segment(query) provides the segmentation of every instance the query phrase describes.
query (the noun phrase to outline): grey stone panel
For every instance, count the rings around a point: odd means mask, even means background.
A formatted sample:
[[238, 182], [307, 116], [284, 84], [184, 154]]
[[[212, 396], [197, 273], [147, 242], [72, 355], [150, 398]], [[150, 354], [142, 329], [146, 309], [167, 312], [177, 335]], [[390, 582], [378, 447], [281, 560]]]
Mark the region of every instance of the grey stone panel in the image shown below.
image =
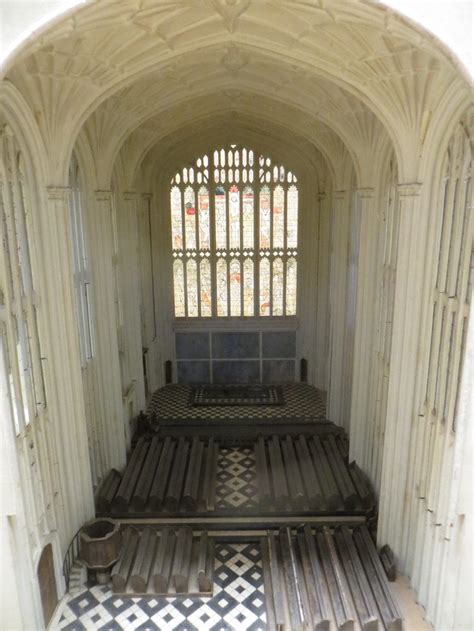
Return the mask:
[[280, 331], [278, 332], [262, 332], [262, 358], [296, 358], [296, 332], [292, 331]]
[[262, 365], [262, 377], [263, 383], [286, 383], [295, 381], [295, 360], [263, 360]]
[[176, 332], [176, 355], [177, 359], [205, 359], [209, 358], [209, 332]]
[[212, 350], [213, 358], [222, 359], [234, 359], [259, 358], [259, 333], [255, 332], [219, 332], [212, 334]]
[[260, 382], [260, 361], [228, 361], [222, 360], [220, 361], [213, 361], [213, 383], [256, 383]]
[[210, 383], [210, 361], [200, 361], [196, 360], [194, 361], [177, 361], [177, 369], [178, 383], [183, 384], [191, 384]]

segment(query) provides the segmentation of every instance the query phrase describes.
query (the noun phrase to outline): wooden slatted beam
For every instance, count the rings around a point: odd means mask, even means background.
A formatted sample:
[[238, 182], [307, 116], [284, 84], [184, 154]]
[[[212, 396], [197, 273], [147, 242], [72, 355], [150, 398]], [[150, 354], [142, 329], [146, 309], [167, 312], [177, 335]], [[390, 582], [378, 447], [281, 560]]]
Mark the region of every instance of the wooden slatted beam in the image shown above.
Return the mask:
[[155, 472], [159, 463], [159, 460], [163, 444], [156, 435], [152, 440], [151, 444], [132, 499], [132, 505], [135, 510], [140, 511], [145, 508], [153, 482]]
[[159, 462], [152, 484], [149, 499], [151, 510], [157, 510], [161, 507], [167, 487], [168, 478], [175, 449], [175, 442], [171, 438], [167, 437], [164, 442]]
[[156, 542], [156, 531], [151, 528], [145, 528], [142, 532], [135, 559], [130, 579], [131, 584], [134, 591], [142, 594], [146, 593], [153, 558], [153, 554]]
[[163, 594], [168, 592], [168, 586], [174, 554], [175, 544], [175, 533], [169, 528], [164, 528], [161, 533], [152, 572], [152, 580], [155, 592], [159, 594]]

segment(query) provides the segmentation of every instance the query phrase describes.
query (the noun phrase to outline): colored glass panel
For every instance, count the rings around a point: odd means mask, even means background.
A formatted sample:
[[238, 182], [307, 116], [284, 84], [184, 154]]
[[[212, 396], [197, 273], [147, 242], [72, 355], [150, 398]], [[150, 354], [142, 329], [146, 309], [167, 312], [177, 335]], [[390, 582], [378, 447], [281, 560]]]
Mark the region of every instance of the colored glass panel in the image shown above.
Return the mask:
[[216, 287], [217, 309], [217, 316], [224, 317], [228, 315], [227, 269], [226, 260], [219, 258], [216, 267]]
[[226, 203], [226, 196], [224, 188], [220, 186], [217, 186], [215, 192], [215, 233], [216, 249], [227, 249], [227, 242], [226, 238], [227, 230]]
[[298, 243], [297, 233], [298, 231], [298, 191], [295, 185], [291, 185], [288, 189], [287, 200], [287, 248], [296, 248]]
[[246, 186], [243, 191], [243, 249], [254, 249], [254, 197], [252, 188], [250, 186]]
[[274, 188], [273, 203], [273, 249], [284, 248], [284, 190], [282, 186], [279, 185]]
[[230, 316], [241, 316], [241, 277], [240, 262], [236, 259], [232, 259], [230, 266]]
[[187, 276], [186, 280], [187, 290], [187, 302], [188, 300], [187, 309], [188, 313], [186, 314], [190, 317], [196, 317], [199, 315], [198, 298], [197, 273], [197, 265], [196, 260], [192, 259], [187, 262]]
[[238, 187], [234, 185], [230, 187], [229, 192], [229, 247], [238, 249], [240, 246], [240, 195]]
[[183, 262], [180, 260], [175, 260], [173, 266], [174, 290], [175, 314], [176, 317], [185, 317], [185, 298], [184, 283]]
[[272, 315], [276, 316], [280, 316], [284, 315], [284, 291], [283, 262], [281, 258], [276, 258], [273, 262], [273, 268], [272, 287], [273, 291], [272, 296]]
[[184, 194], [184, 206], [185, 228], [185, 238], [186, 240], [185, 245], [187, 250], [196, 249], [196, 219], [195, 196], [193, 189], [190, 187], [186, 187]]
[[254, 316], [254, 264], [253, 260], [249, 258], [245, 260], [243, 268], [243, 272], [244, 312], [244, 316]]
[[209, 198], [209, 194], [207, 188], [201, 187], [198, 194], [199, 222], [199, 246], [200, 250], [210, 250], [210, 219]]
[[286, 293], [286, 315], [292, 316], [296, 314], [296, 296], [297, 274], [297, 264], [296, 260], [292, 256], [287, 262], [287, 270]]
[[260, 261], [260, 298], [259, 300], [260, 316], [270, 316], [270, 261], [266, 258], [262, 258]]
[[268, 186], [262, 186], [260, 192], [260, 223], [259, 227], [260, 241], [260, 249], [270, 249], [270, 190]]
[[201, 316], [206, 317], [212, 317], [212, 295], [211, 272], [210, 263], [208, 259], [203, 259], [200, 264], [200, 287], [201, 309]]
[[182, 221], [181, 192], [177, 186], [173, 186], [171, 192], [171, 217], [172, 239], [172, 248], [178, 250], [183, 248]]

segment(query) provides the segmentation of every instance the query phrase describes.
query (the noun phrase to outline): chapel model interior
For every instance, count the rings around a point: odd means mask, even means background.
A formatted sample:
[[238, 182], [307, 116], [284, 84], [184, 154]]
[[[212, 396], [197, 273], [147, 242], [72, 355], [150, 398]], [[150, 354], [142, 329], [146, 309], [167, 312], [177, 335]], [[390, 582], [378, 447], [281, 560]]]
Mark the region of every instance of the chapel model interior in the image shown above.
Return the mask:
[[474, 364], [472, 158], [474, 109], [471, 77], [458, 56], [420, 23], [376, 0], [59, 0], [47, 3], [6, 3], [0, 14], [8, 48], [0, 67], [0, 358], [1, 485], [0, 534], [1, 578], [0, 627], [15, 630], [338, 631], [465, 631], [474, 627], [471, 598], [473, 533], [472, 490]]

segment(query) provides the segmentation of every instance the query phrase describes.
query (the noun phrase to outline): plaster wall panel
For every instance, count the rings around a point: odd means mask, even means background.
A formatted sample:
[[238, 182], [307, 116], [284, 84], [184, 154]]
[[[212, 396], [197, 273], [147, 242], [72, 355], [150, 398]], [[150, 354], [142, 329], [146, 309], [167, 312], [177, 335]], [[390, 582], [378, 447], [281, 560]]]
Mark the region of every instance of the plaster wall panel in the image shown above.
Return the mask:
[[210, 359], [210, 334], [206, 332], [176, 332], [176, 354], [177, 360], [184, 359]]
[[212, 334], [212, 355], [214, 359], [241, 359], [258, 358], [260, 355], [260, 344], [259, 333], [255, 332], [229, 332], [215, 333]]
[[286, 383], [295, 381], [295, 368], [296, 362], [293, 360], [285, 360], [263, 360], [262, 365], [262, 379], [263, 383]]
[[184, 384], [210, 383], [210, 363], [206, 361], [191, 360], [193, 361], [177, 361], [177, 374], [178, 382]]
[[262, 358], [296, 358], [296, 332], [262, 332]]
[[214, 360], [212, 366], [214, 383], [257, 383], [260, 379], [260, 362], [256, 360], [226, 361], [225, 360]]

